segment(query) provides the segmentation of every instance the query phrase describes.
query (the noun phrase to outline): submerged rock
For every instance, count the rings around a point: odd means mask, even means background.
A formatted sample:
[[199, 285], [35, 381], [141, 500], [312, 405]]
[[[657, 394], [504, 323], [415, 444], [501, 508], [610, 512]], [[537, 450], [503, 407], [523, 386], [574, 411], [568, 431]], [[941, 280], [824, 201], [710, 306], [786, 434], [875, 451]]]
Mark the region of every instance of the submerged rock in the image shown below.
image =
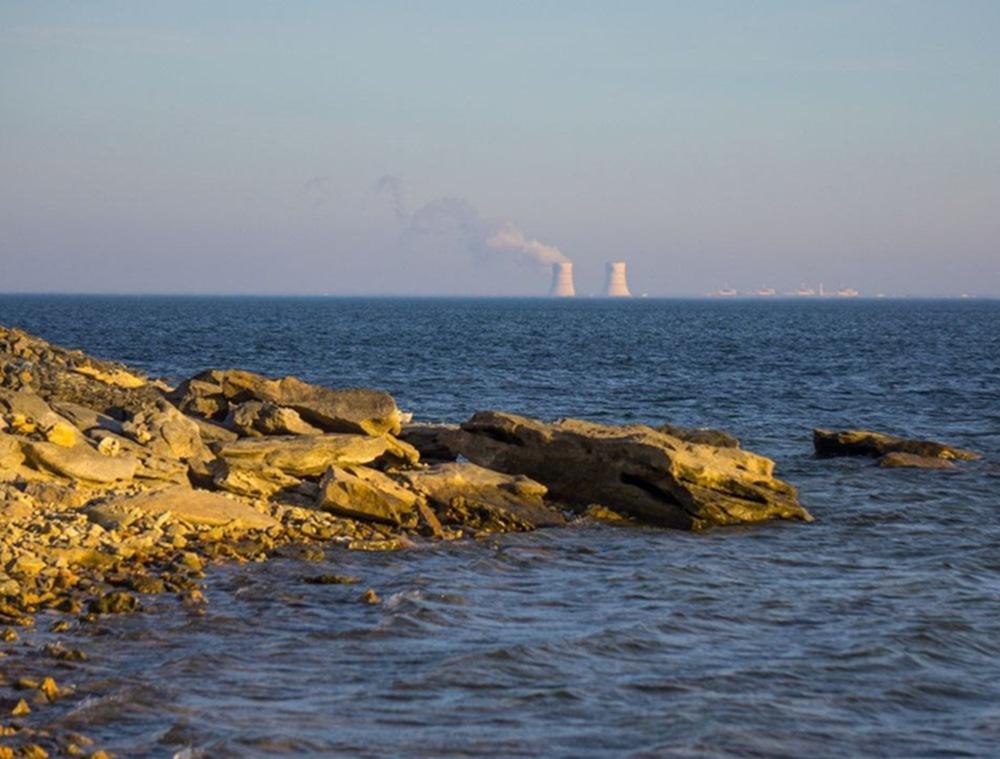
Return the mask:
[[977, 453], [929, 440], [904, 438], [866, 430], [844, 430], [834, 431], [817, 428], [813, 430], [813, 439], [816, 455], [822, 457], [845, 456], [859, 456], [880, 457], [890, 453], [908, 454], [919, 457], [947, 460], [974, 460], [981, 457]]
[[501, 412], [479, 412], [448, 438], [449, 447], [474, 462], [503, 472], [524, 474], [548, 486], [552, 498], [583, 508], [596, 502], [651, 523], [691, 530], [779, 518], [812, 521], [808, 512], [798, 502], [795, 488], [773, 476], [774, 463], [770, 459], [735, 448], [690, 443], [643, 425], [613, 426], [569, 419], [549, 424], [537, 420]]
[[955, 465], [951, 460], [900, 452], [890, 452], [881, 457], [878, 461], [879, 466], [883, 468], [912, 468], [935, 469], [954, 469]]

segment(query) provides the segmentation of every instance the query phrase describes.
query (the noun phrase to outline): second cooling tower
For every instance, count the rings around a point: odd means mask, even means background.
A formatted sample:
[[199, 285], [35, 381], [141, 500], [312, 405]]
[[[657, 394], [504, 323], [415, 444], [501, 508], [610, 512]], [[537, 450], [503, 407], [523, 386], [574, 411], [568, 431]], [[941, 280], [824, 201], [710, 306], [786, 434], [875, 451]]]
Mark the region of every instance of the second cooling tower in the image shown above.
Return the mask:
[[627, 282], [626, 273], [626, 263], [623, 261], [609, 262], [606, 266], [606, 281], [603, 294], [606, 297], [630, 297], [631, 295]]
[[573, 277], [573, 266], [571, 262], [555, 263], [552, 269], [553, 277], [549, 295], [559, 297], [568, 297], [575, 296], [575, 289]]

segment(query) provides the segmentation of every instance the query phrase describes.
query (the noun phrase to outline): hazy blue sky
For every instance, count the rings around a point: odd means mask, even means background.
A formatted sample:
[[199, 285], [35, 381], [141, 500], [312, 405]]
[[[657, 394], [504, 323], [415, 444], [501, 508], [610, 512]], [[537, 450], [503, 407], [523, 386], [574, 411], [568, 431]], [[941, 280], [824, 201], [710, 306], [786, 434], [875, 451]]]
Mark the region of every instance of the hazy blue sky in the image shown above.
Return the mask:
[[506, 223], [573, 259], [581, 292], [599, 289], [606, 260], [627, 259], [635, 292], [696, 295], [721, 286], [791, 288], [806, 282], [896, 293], [1000, 293], [1000, 4], [997, 0], [589, 2], [261, 2], [54, 2], [0, 2], [0, 291], [63, 291], [544, 294], [549, 273], [522, 254], [487, 243]]

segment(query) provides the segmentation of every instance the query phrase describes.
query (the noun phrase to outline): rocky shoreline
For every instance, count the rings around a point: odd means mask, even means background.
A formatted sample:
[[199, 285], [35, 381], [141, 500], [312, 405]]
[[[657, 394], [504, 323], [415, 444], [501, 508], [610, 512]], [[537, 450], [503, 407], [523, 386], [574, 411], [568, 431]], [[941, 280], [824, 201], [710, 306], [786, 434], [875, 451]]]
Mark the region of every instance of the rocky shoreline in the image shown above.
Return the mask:
[[[53, 671], [86, 657], [85, 652], [57, 643], [40, 650], [19, 648], [20, 628], [31, 628], [41, 612], [54, 612], [53, 631], [68, 633], [105, 615], [138, 611], [149, 594], [172, 593], [194, 614], [205, 602], [199, 586], [207, 565], [215, 561], [263, 561], [274, 555], [310, 557], [332, 543], [356, 550], [399, 550], [417, 542], [477, 538], [496, 533], [560, 527], [580, 518], [620, 520], [693, 531], [777, 519], [812, 521], [792, 486], [774, 476], [774, 461], [742, 449], [735, 438], [719, 431], [639, 425], [613, 426], [571, 419], [550, 423], [499, 411], [481, 411], [460, 426], [412, 424], [388, 393], [365, 389], [334, 390], [287, 377], [275, 380], [242, 370], [206, 370], [173, 387], [127, 367], [56, 346], [21, 331], [0, 327], [0, 635], [5, 643], [0, 661], [20, 661], [0, 674], [0, 756], [98, 755], [84, 735], [39, 730], [32, 717], [73, 692]], [[899, 456], [947, 462], [973, 456], [958, 449], [908, 446], [870, 433], [816, 433], [817, 455], [881, 455], [883, 466], [920, 465]], [[361, 587], [358, 602], [378, 603], [377, 591]], [[339, 575], [311, 579], [339, 583]]]

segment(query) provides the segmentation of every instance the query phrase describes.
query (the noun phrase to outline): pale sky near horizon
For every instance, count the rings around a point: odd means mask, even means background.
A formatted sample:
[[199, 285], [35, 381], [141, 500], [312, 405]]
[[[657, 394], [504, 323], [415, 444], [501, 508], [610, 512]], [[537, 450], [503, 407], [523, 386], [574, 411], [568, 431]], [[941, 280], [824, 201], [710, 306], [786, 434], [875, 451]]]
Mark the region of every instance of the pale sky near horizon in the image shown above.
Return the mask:
[[721, 287], [853, 286], [865, 294], [1000, 294], [1000, 4], [997, 0], [589, 2], [276, 2], [16, 2], [0, 1], [0, 292], [189, 292], [339, 294], [545, 294], [550, 273], [533, 258], [551, 259], [554, 246], [575, 263], [578, 291], [599, 290], [606, 260], [625, 259], [635, 293], [694, 296]]

